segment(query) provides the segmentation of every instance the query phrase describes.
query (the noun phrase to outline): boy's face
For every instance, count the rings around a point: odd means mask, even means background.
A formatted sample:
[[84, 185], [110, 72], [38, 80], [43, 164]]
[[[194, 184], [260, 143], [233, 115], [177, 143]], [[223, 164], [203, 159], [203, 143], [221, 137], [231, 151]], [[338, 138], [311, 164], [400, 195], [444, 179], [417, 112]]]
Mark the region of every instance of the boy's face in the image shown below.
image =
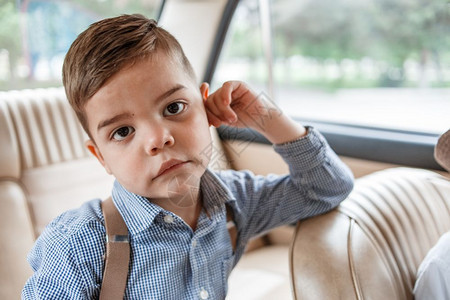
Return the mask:
[[112, 174], [129, 191], [148, 198], [163, 200], [171, 196], [168, 192], [176, 195], [188, 192], [189, 187], [173, 183], [191, 182], [198, 186], [198, 179], [202, 176], [210, 159], [211, 141], [208, 122], [203, 102], [202, 95], [207, 94], [207, 87], [204, 83], [199, 90], [193, 79], [189, 77], [181, 66], [165, 54], [157, 52], [151, 57], [124, 68], [115, 75], [87, 102], [85, 109], [89, 130], [94, 141], [88, 141], [87, 146], [103, 165], [108, 173]]

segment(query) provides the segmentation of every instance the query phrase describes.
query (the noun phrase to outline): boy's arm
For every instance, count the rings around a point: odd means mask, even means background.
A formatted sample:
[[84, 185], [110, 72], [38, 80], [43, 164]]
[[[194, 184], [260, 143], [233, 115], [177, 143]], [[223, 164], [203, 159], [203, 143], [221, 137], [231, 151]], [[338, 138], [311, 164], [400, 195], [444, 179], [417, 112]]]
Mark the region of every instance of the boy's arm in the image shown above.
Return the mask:
[[256, 130], [262, 134], [274, 144], [274, 148], [282, 157], [289, 166], [290, 174], [285, 176], [256, 176], [248, 172], [232, 172], [222, 178], [232, 190], [237, 200], [237, 209], [241, 211], [239, 223], [245, 228], [247, 238], [277, 226], [294, 222], [301, 219], [323, 213], [335, 207], [346, 198], [353, 186], [353, 177], [350, 170], [342, 162], [333, 151], [320, 133], [312, 128], [306, 128], [297, 124], [284, 114], [271, 102], [261, 95], [257, 96], [242, 83], [238, 82], [227, 82], [218, 90], [206, 99], [205, 105], [210, 123], [216, 127], [224, 124], [235, 127], [248, 127]]
[[308, 135], [292, 142], [273, 146], [275, 150], [289, 166], [290, 174], [281, 176], [272, 174], [265, 176], [259, 176], [247, 171], [228, 171], [218, 173], [221, 178], [233, 193], [238, 217], [237, 224], [243, 236], [243, 241], [280, 225], [291, 224], [299, 220], [327, 212], [335, 207], [345, 199], [352, 189], [353, 185], [353, 177], [350, 171], [331, 149], [321, 134], [313, 128], [308, 128]]
[[254, 129], [263, 135], [273, 144], [281, 144], [295, 140], [308, 134], [306, 128], [298, 124], [282, 112], [273, 102], [266, 98], [264, 94], [257, 95], [246, 86], [243, 82], [235, 81], [228, 81], [220, 88], [208, 97], [204, 94], [205, 105], [210, 124], [216, 127], [225, 124], [233, 127], [248, 128]]

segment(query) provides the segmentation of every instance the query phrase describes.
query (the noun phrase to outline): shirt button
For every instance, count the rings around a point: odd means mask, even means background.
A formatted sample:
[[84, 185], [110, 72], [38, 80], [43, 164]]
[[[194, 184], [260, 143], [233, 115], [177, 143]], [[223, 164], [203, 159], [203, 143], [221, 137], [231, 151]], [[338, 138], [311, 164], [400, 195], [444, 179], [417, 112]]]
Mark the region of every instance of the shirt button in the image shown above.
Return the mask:
[[200, 293], [200, 298], [204, 300], [204, 299], [208, 299], [209, 295], [209, 294], [202, 286]]
[[170, 215], [166, 215], [165, 217], [164, 215], [164, 222], [166, 222], [168, 224], [172, 224], [174, 222], [174, 218]]
[[193, 240], [192, 243], [192, 247], [196, 247], [197, 245], [197, 240]]

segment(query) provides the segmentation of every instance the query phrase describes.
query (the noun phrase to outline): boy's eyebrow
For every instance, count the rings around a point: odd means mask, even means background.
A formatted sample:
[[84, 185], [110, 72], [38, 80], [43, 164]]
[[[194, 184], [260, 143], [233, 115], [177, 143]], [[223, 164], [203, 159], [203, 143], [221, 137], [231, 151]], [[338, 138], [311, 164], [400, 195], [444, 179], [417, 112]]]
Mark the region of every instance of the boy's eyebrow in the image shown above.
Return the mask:
[[114, 123], [122, 119], [128, 118], [132, 116], [130, 113], [123, 113], [118, 115], [117, 115], [109, 119], [107, 119], [99, 123], [99, 124], [97, 127], [97, 131], [98, 131], [102, 128]]
[[187, 88], [185, 86], [180, 84], [176, 84], [176, 85], [165, 92], [161, 95], [157, 97], [155, 103], [157, 103], [168, 97], [178, 91], [182, 89]]
[[[132, 116], [130, 113], [123, 113], [118, 115], [117, 115], [109, 119], [107, 119], [99, 123], [97, 127], [97, 131], [98, 131], [102, 128], [107, 126], [118, 121], [122, 119], [128, 118]], [[176, 85], [156, 98], [155, 103], [157, 103], [163, 100], [178, 91], [182, 89], [187, 88], [185, 86], [180, 84], [176, 84]]]

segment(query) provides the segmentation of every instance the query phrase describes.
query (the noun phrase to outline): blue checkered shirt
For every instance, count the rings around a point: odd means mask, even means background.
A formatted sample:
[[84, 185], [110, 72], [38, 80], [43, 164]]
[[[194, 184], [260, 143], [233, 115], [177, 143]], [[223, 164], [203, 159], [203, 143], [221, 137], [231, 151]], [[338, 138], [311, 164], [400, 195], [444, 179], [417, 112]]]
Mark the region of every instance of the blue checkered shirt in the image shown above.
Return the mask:
[[[129, 231], [131, 248], [131, 257], [128, 280], [125, 295], [125, 299], [224, 299], [227, 291], [227, 277], [242, 255], [249, 239], [278, 226], [326, 212], [335, 207], [348, 195], [353, 185], [353, 178], [350, 171], [337, 157], [318, 132], [311, 128], [307, 136], [293, 142], [273, 147], [290, 166], [290, 175], [280, 176], [275, 175], [257, 176], [247, 171], [206, 171], [202, 178], [200, 186], [204, 205], [195, 232], [178, 216], [155, 205], [145, 198], [126, 190], [116, 181], [112, 193], [113, 200], [124, 219]], [[28, 257], [29, 262], [34, 271], [22, 291], [22, 299], [97, 299], [101, 288], [105, 248], [105, 228], [99, 198], [86, 203], [79, 208], [62, 214], [51, 222], [37, 240]], [[232, 207], [238, 234], [237, 244], [234, 252], [226, 226], [226, 203]]]

